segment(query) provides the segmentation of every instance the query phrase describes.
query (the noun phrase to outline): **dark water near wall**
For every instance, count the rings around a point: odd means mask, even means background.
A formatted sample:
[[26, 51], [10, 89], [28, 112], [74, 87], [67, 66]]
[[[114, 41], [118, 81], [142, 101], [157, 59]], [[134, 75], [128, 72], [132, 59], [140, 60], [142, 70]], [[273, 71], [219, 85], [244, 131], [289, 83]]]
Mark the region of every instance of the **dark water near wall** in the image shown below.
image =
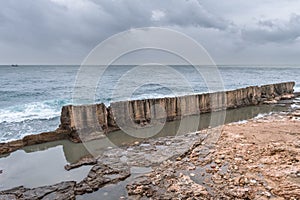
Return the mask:
[[[73, 90], [77, 74], [79, 70], [79, 66], [22, 66], [18, 67], [0, 66], [0, 142], [20, 138], [26, 135], [48, 131], [56, 129], [59, 123], [59, 119], [61, 108], [64, 105], [72, 103]], [[292, 66], [273, 67], [269, 66], [220, 66], [219, 71], [223, 80], [224, 88], [226, 90], [234, 89], [254, 85], [258, 85], [288, 81], [296, 81], [296, 90], [300, 91], [300, 67]], [[126, 74], [128, 74], [133, 67], [129, 66], [124, 67], [118, 66], [114, 66], [107, 69], [100, 81], [95, 96], [96, 102], [103, 102], [108, 104], [112, 101], [122, 100], [122, 96], [111, 97], [117, 82]], [[167, 85], [163, 86], [155, 83], [150, 84], [140, 85], [148, 74], [142, 76], [136, 76], [131, 81], [131, 85], [133, 92], [130, 98], [150, 98], [174, 95]], [[191, 86], [194, 93], [208, 92], [204, 79], [190, 66], [175, 66], [174, 69], [186, 79]], [[174, 80], [170, 80], [170, 74], [163, 71], [157, 74], [157, 80], [163, 80], [177, 88], [180, 94], [185, 94], [189, 92], [182, 88], [180, 82], [174, 84]]]

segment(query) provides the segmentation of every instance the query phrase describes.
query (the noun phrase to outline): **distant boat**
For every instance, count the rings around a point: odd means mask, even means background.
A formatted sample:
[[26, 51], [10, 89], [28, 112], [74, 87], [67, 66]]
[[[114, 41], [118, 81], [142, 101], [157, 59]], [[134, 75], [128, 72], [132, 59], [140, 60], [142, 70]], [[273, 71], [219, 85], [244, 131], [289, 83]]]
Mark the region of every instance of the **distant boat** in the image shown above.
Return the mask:
[[12, 64], [11, 67], [18, 67], [18, 64]]

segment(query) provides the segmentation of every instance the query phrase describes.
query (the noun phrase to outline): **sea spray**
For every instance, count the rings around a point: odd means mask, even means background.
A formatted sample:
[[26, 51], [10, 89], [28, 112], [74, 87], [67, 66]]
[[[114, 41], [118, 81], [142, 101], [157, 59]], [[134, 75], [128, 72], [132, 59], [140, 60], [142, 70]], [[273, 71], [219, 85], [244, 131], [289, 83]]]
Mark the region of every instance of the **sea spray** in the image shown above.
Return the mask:
[[40, 102], [34, 102], [22, 105], [18, 105], [0, 109], [0, 142], [5, 142], [21, 138], [27, 135], [54, 130], [58, 127], [61, 110], [61, 107], [71, 103], [71, 100], [61, 99], [51, 100]]
[[61, 107], [71, 102], [70, 100], [47, 100], [49, 101], [38, 102], [34, 102], [26, 104], [13, 106], [1, 109], [0, 110], [0, 123], [7, 122], [7, 123], [20, 122], [31, 120], [51, 119], [56, 117], [60, 115]]

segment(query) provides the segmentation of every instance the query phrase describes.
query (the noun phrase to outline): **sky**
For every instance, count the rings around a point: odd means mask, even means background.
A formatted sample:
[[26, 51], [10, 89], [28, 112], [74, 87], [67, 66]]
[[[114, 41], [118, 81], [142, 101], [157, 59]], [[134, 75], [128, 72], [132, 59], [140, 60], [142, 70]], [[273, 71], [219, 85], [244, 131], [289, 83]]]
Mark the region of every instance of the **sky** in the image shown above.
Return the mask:
[[218, 0], [106, 0], [8, 0], [1, 1], [0, 12], [0, 64], [81, 64], [92, 49], [112, 35], [135, 28], [148, 27], [162, 27], [178, 31], [191, 37], [205, 48], [216, 64], [271, 65], [300, 64], [300, 0], [287, 0], [283, 1], [273, 0], [254, 0], [250, 1], [232, 0], [222, 1]]

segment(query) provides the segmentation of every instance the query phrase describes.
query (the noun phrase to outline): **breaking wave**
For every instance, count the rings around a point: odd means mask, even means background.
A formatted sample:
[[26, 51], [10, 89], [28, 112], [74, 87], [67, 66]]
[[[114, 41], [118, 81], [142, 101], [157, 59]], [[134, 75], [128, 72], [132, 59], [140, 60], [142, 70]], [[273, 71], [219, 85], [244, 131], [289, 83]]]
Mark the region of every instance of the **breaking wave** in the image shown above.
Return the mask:
[[13, 106], [5, 108], [0, 109], [0, 123], [4, 123], [4, 122], [8, 123], [21, 122], [31, 120], [47, 120], [60, 116], [61, 108], [63, 106], [71, 102], [68, 100], [47, 100], [49, 101], [38, 102], [34, 102], [26, 104]]

